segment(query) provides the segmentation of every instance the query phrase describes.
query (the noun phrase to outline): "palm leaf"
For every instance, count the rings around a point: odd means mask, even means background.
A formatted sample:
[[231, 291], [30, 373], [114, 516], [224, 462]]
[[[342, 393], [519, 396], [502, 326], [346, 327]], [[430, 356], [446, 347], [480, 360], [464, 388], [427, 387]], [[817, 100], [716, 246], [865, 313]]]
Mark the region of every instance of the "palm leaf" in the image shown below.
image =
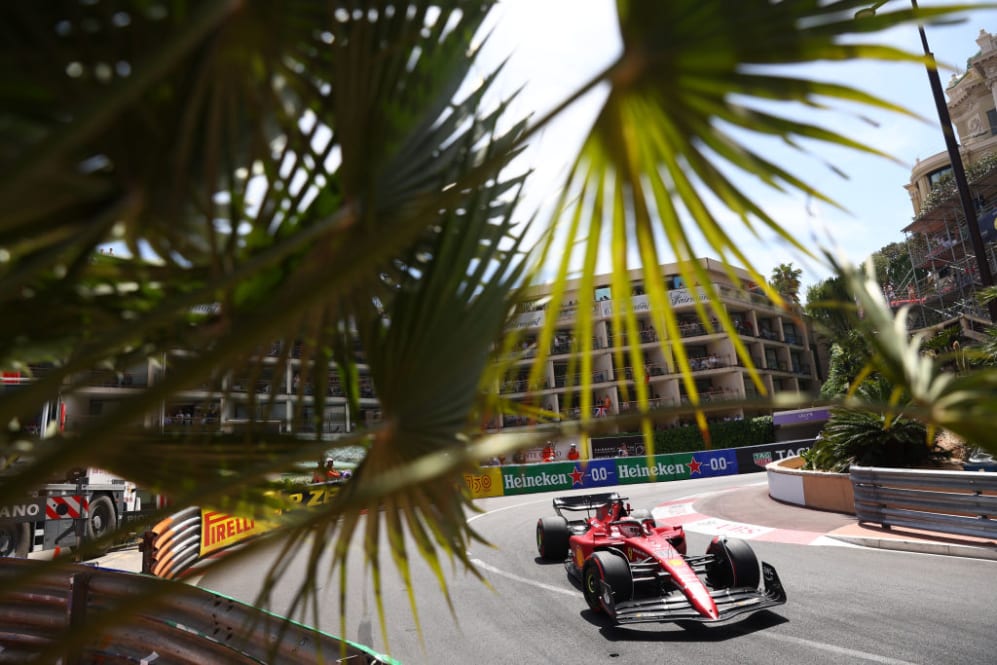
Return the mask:
[[[708, 192], [756, 235], [762, 227], [806, 258], [817, 258], [735, 183], [731, 175], [738, 172], [758, 178], [770, 187], [833, 203], [819, 191], [746, 145], [745, 134], [775, 136], [804, 154], [804, 143], [840, 146], [886, 157], [884, 153], [817, 123], [818, 113], [802, 121], [764, 101], [798, 102], [816, 109], [851, 104], [906, 114], [902, 108], [857, 88], [791, 75], [791, 66], [826, 61], [842, 62], [866, 58], [924, 63], [924, 56], [854, 39], [916, 19], [927, 20], [969, 9], [968, 4], [879, 14], [870, 22], [855, 20], [854, 13], [867, 5], [856, 1], [822, 2], [815, 0], [773, 3], [762, 0], [739, 3], [736, 12], [729, 3], [686, 0], [664, 3], [618, 2], [623, 51], [616, 63], [596, 79], [610, 83], [610, 90], [566, 182], [564, 202], [556, 214], [567, 220], [559, 243], [553, 246], [560, 284], [572, 264], [589, 274], [599, 260], [606, 259], [613, 267], [613, 328], [633, 335], [638, 325], [629, 303], [630, 269], [642, 278], [660, 337], [678, 340], [677, 322], [657, 272], [664, 256], [677, 261], [688, 288], [702, 290], [708, 302], [696, 304], [697, 314], [708, 328], [714, 315], [731, 338], [759, 391], [765, 391], [706, 271], [690, 260], [703, 255], [704, 247], [726, 265], [742, 265], [773, 301], [783, 303], [719, 218], [717, 207], [709, 202]], [[692, 405], [700, 402], [682, 344], [670, 345]], [[582, 371], [582, 404], [591, 391], [589, 375]], [[647, 410], [646, 392], [638, 381], [637, 398], [641, 410]], [[556, 321], [548, 317], [540, 344], [545, 344]], [[612, 206], [592, 192], [615, 191]], [[576, 338], [585, 339], [588, 327], [579, 317]], [[551, 307], [560, 306], [560, 286], [554, 285]], [[636, 350], [631, 350], [630, 365], [642, 367]], [[605, 219], [588, 225], [576, 224], [577, 219]], [[708, 433], [701, 411], [697, 417], [705, 437]]]

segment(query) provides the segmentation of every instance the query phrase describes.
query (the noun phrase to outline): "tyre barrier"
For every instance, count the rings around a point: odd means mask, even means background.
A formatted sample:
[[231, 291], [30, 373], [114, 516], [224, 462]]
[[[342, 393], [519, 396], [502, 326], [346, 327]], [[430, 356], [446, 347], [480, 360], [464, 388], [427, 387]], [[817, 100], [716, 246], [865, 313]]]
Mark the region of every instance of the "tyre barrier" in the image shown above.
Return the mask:
[[[270, 530], [274, 526], [269, 522], [236, 516], [221, 512], [195, 506], [184, 509], [162, 520], [144, 535], [141, 548], [143, 553], [142, 572], [166, 579], [176, 579], [188, 574], [198, 563]], [[302, 507], [318, 507], [330, 501], [335, 494], [341, 481], [310, 485], [299, 491], [286, 493], [285, 498], [293, 504]]]
[[139, 574], [101, 569], [81, 564], [59, 564], [20, 559], [4, 559], [0, 561], [0, 663], [59, 662], [75, 665], [131, 663], [147, 665], [158, 662], [201, 665], [205, 663], [295, 665], [302, 663], [344, 663], [398, 665], [395, 660], [370, 649], [204, 589]]

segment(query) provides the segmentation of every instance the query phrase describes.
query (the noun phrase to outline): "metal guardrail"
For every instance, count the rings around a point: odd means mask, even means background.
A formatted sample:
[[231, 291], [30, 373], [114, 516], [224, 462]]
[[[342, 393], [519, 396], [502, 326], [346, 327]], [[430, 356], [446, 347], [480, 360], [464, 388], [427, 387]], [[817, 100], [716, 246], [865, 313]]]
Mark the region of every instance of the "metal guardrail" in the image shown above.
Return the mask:
[[852, 466], [849, 470], [854, 492], [856, 516], [859, 522], [877, 523], [887, 527], [896, 526], [936, 531], [966, 536], [997, 539], [997, 474], [969, 471], [902, 470]]
[[143, 575], [95, 568], [80, 564], [61, 565], [22, 559], [0, 559], [0, 663], [61, 662], [65, 665], [172, 663], [198, 665], [205, 663], [295, 665], [302, 663], [344, 663], [348, 665], [398, 665], [397, 661], [363, 647], [204, 589]]

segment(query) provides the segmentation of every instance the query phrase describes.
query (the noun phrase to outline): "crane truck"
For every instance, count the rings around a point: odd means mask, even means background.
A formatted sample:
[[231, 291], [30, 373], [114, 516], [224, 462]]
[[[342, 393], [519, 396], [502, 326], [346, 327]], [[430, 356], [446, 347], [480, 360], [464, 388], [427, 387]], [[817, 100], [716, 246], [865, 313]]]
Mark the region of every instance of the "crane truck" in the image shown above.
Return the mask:
[[[128, 518], [136, 516], [142, 508], [140, 493], [133, 483], [97, 468], [77, 468], [21, 497], [0, 501], [0, 557], [26, 557], [48, 551], [54, 556], [88, 541], [95, 540], [113, 531]], [[65, 427], [66, 405], [58, 399], [45, 405], [41, 413], [33, 422], [23, 423], [25, 432], [42, 437], [48, 433]], [[28, 380], [5, 372], [3, 378], [3, 392], [16, 389], [21, 382]], [[17, 461], [0, 459], [0, 476], [16, 472]]]

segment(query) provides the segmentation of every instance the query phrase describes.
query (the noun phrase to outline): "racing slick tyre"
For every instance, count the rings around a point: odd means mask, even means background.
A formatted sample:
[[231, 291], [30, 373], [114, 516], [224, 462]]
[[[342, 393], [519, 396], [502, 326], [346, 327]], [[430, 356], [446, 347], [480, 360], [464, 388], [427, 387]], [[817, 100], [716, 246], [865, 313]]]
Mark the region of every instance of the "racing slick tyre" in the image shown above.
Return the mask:
[[707, 554], [713, 554], [714, 560], [706, 566], [707, 583], [715, 589], [724, 588], [741, 587], [758, 588], [760, 581], [760, 568], [755, 554], [749, 545], [741, 540], [714, 537], [707, 549]]
[[[607, 551], [597, 551], [588, 559], [583, 569], [582, 581], [584, 597], [590, 609], [596, 612], [608, 612], [607, 604], [611, 601], [617, 603], [630, 600], [633, 595], [633, 580], [629, 565], [624, 557]], [[603, 599], [603, 588], [601, 582], [605, 582], [611, 588], [612, 599]]]
[[110, 497], [102, 495], [92, 499], [89, 505], [88, 515], [86, 525], [86, 535], [88, 540], [96, 540], [113, 531], [117, 525], [117, 518], [113, 502]]
[[31, 532], [30, 524], [26, 522], [17, 524], [13, 523], [0, 524], [0, 558], [7, 557], [24, 558], [27, 556], [30, 544]]
[[566, 520], [561, 517], [545, 517], [539, 519], [536, 528], [536, 540], [538, 553], [542, 559], [550, 561], [563, 561], [568, 555], [570, 532]]

